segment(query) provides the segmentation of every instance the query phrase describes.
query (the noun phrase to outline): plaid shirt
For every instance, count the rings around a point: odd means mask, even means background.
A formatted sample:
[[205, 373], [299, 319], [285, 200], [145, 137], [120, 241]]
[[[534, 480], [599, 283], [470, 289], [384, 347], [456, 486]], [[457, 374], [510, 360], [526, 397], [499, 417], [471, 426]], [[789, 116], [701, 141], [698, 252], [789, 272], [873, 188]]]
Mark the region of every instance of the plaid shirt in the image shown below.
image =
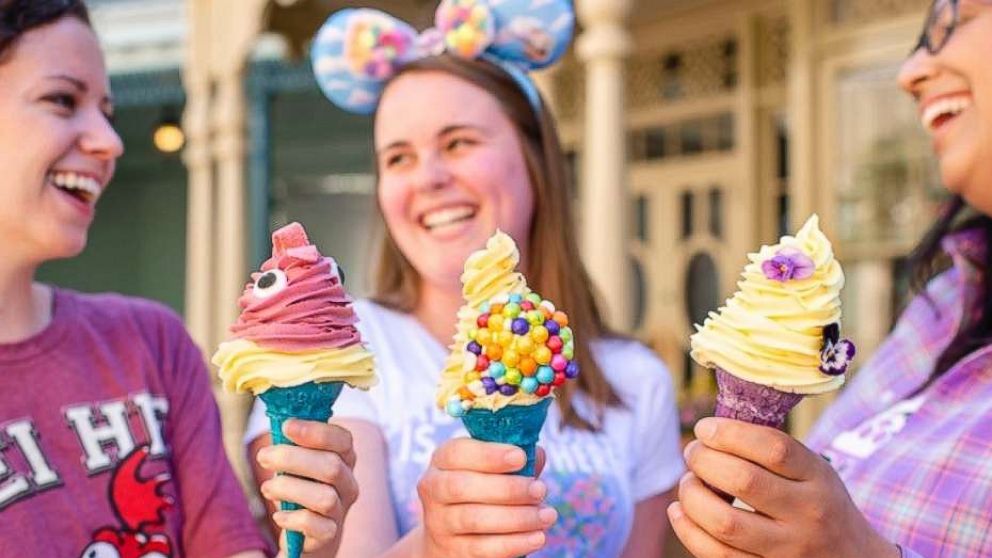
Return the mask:
[[972, 320], [980, 308], [982, 279], [981, 266], [985, 248], [980, 232], [972, 230], [949, 236], [942, 245], [953, 261], [953, 267], [933, 280], [927, 287], [930, 301], [920, 295], [913, 300], [877, 353], [864, 366], [811, 433], [808, 444], [813, 450], [829, 455], [841, 435], [851, 435], [873, 418], [901, 402], [908, 410], [889, 431], [890, 437], [876, 438], [877, 448], [861, 458], [847, 454], [839, 472], [858, 507], [880, 534], [902, 546], [905, 558], [969, 558], [992, 557], [992, 344], [963, 358], [922, 394], [922, 407], [905, 401], [928, 378], [939, 356], [955, 337], [965, 311]]

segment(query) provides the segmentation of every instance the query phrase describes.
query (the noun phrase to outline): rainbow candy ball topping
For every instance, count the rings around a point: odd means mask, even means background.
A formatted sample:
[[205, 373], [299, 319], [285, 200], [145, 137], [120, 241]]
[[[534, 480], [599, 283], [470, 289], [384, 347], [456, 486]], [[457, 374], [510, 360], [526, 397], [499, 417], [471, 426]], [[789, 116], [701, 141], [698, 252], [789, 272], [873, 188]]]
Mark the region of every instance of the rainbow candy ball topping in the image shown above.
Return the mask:
[[462, 386], [447, 401], [446, 412], [453, 417], [461, 417], [473, 408], [475, 399], [498, 394], [511, 398], [521, 392], [541, 398], [550, 396], [555, 388], [578, 376], [580, 367], [574, 356], [574, 341], [567, 314], [556, 309], [553, 303], [532, 292], [527, 294], [497, 295], [481, 305], [475, 327], [468, 332], [468, 342], [465, 347]]

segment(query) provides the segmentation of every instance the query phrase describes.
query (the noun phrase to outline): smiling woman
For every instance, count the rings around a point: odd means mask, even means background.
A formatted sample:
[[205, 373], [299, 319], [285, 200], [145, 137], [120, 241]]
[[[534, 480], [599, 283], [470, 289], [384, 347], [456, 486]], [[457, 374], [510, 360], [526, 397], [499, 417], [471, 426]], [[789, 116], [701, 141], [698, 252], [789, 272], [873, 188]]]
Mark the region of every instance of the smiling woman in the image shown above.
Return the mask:
[[[667, 527], [661, 515], [682, 465], [678, 452], [678, 425], [670, 376], [662, 363], [643, 344], [611, 333], [604, 324], [588, 274], [579, 259], [565, 164], [553, 118], [530, 78], [522, 71], [553, 63], [566, 49], [572, 32], [572, 4], [565, 0], [443, 1], [437, 9], [436, 27], [420, 34], [391, 16], [374, 10], [344, 10], [331, 16], [314, 41], [314, 69], [330, 100], [348, 111], [374, 114], [376, 197], [385, 228], [371, 299], [356, 302], [357, 326], [376, 354], [382, 385], [366, 394], [345, 393], [335, 406], [335, 417], [356, 434], [357, 474], [363, 492], [345, 527], [342, 556], [474, 556], [497, 558], [568, 556], [633, 557], [661, 555]], [[550, 463], [539, 479], [502, 475], [523, 467], [524, 452], [496, 444], [460, 439], [461, 425], [437, 407], [435, 393], [463, 300], [460, 277], [469, 254], [483, 247], [498, 229], [513, 237], [529, 287], [568, 311], [569, 326], [576, 332], [574, 349], [582, 374], [554, 400], [542, 437]], [[256, 448], [267, 444], [261, 407], [257, 404], [250, 431]]]
[[[992, 556], [992, 479], [988, 465], [992, 458], [992, 377], [992, 248], [992, 69], [987, 54], [992, 51], [992, 3], [987, 0], [935, 0], [920, 39], [901, 71], [899, 85], [916, 100], [921, 123], [930, 135], [945, 187], [955, 196], [913, 254], [919, 291], [875, 356], [864, 365], [838, 401], [822, 417], [805, 446], [776, 430], [723, 419], [705, 419], [695, 426], [698, 439], [685, 449], [690, 472], [680, 482], [679, 501], [668, 510], [677, 534], [694, 555], [832, 558], [915, 558]], [[720, 499], [710, 486], [743, 499], [760, 513], [743, 512]]]
[[[113, 108], [103, 56], [83, 3], [78, 0], [0, 0], [0, 194], [0, 236], [3, 240], [0, 277], [0, 420], [5, 429], [0, 462], [5, 484], [0, 493], [0, 555], [49, 557], [206, 556], [260, 558], [268, 548], [256, 527], [221, 444], [219, 419], [202, 356], [175, 314], [156, 303], [112, 294], [85, 295], [34, 281], [40, 264], [77, 255], [84, 249], [97, 206], [114, 174], [124, 147], [112, 124]], [[340, 431], [323, 423], [308, 427], [296, 425], [296, 440], [324, 455], [327, 435]], [[336, 527], [325, 525], [315, 531], [311, 548], [327, 547]], [[284, 500], [295, 485], [270, 490], [271, 497]]]

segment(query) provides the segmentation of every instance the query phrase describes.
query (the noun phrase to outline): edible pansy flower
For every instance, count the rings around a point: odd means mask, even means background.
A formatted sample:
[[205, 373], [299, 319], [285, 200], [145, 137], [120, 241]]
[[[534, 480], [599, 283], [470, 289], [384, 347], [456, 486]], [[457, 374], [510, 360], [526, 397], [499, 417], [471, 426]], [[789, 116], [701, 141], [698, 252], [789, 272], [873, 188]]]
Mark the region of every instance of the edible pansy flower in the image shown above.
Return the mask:
[[840, 331], [839, 324], [835, 323], [825, 327], [823, 331], [824, 342], [821, 353], [820, 371], [827, 375], [836, 376], [844, 374], [847, 370], [856, 353], [856, 348], [853, 342], [847, 339], [840, 339], [839, 335]]
[[766, 278], [784, 283], [793, 280], [800, 280], [809, 278], [815, 273], [815, 264], [812, 259], [800, 250], [792, 248], [782, 248], [771, 258], [762, 263], [762, 270]]

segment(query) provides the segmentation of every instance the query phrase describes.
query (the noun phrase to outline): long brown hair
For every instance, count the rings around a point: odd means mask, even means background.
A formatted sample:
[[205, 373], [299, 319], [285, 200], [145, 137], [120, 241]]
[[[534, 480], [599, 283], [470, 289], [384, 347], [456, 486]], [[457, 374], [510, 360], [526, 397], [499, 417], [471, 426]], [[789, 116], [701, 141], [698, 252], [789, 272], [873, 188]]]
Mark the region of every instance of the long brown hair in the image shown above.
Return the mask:
[[74, 17], [88, 26], [90, 25], [89, 13], [84, 3], [80, 0], [0, 0], [0, 63], [9, 55], [9, 50], [22, 35], [32, 30], [55, 22], [64, 17]]
[[[910, 256], [910, 262], [913, 273], [912, 282], [915, 291], [926, 296], [926, 287], [929, 281], [950, 266], [943, 254], [942, 243], [945, 238], [964, 230], [980, 230], [986, 247], [982, 271], [982, 296], [976, 309], [966, 308], [959, 325], [959, 331], [937, 360], [927, 381], [916, 390], [913, 395], [918, 395], [930, 387], [960, 361], [971, 353], [992, 343], [992, 244], [992, 218], [969, 208], [961, 196], [956, 196], [947, 202], [938, 218]], [[973, 309], [978, 311], [977, 316], [973, 314]], [[930, 300], [937, 311], [934, 301]]]
[[[540, 108], [533, 107], [521, 88], [507, 72], [486, 61], [465, 59], [445, 54], [416, 61], [406, 66], [394, 77], [413, 72], [442, 72], [469, 82], [490, 93], [497, 101], [519, 136], [535, 199], [534, 214], [530, 227], [525, 274], [530, 287], [565, 310], [575, 331], [575, 355], [582, 371], [575, 382], [567, 382], [559, 393], [558, 400], [564, 424], [588, 430], [597, 430], [605, 407], [622, 405], [621, 401], [592, 356], [590, 340], [614, 335], [605, 324], [595, 299], [590, 279], [581, 261], [575, 237], [576, 231], [572, 214], [566, 165], [553, 118], [541, 99]], [[387, 231], [383, 236], [374, 283], [372, 299], [383, 305], [405, 312], [411, 312], [416, 305], [421, 277], [402, 253]], [[597, 424], [593, 425], [578, 414], [572, 403], [575, 390], [583, 391], [595, 403]]]

